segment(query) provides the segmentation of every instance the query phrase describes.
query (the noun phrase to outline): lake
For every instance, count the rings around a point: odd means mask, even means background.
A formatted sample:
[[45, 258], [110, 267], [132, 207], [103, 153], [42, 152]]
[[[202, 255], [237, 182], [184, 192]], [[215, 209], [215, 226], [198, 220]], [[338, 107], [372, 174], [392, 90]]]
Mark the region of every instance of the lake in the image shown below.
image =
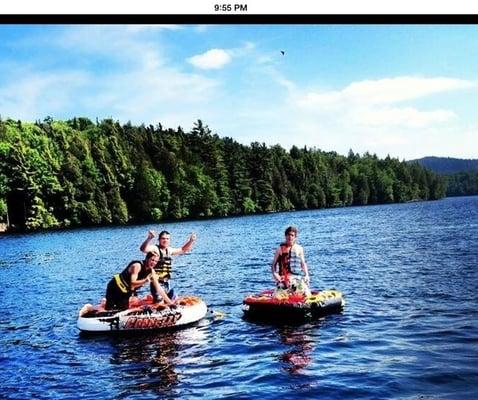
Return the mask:
[[[445, 399], [478, 398], [478, 197], [459, 197], [429, 202], [302, 211], [210, 220], [0, 236], [0, 303], [2, 314], [0, 325], [0, 398], [73, 399], [81, 398], [158, 399], [228, 398], [233, 399], [359, 399]], [[183, 330], [127, 337], [98, 336], [84, 338], [76, 328], [77, 312], [85, 302], [97, 303], [104, 295], [107, 282], [131, 260], [142, 258], [139, 248], [149, 229], [170, 231], [172, 246], [181, 247], [192, 230], [199, 237], [190, 253], [174, 258], [174, 286], [179, 294], [197, 294], [212, 308], [226, 314], [221, 318], [210, 318]], [[336, 288], [344, 293], [347, 303], [342, 313], [299, 326], [258, 324], [242, 320], [242, 298], [273, 286], [270, 268], [273, 255], [289, 224], [299, 227], [298, 241], [304, 248], [313, 288]]]

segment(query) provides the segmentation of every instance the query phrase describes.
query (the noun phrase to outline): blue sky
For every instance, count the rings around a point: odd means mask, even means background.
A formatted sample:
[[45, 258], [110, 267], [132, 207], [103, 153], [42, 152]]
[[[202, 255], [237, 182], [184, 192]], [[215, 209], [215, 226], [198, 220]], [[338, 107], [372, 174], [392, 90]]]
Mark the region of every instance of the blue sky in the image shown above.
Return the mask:
[[180, 125], [188, 132], [197, 119], [202, 119], [218, 135], [232, 137], [244, 144], [257, 141], [288, 148], [293, 145], [313, 147], [345, 154], [351, 149], [362, 154], [367, 151], [384, 157], [388, 154], [401, 159], [410, 159], [431, 155], [478, 159], [478, 68], [478, 26], [432, 25], [152, 25], [54, 25], [2, 25], [0, 31], [0, 116], [30, 121], [50, 116], [59, 120], [83, 115], [92, 119], [111, 117], [122, 122], [157, 124], [174, 128]]

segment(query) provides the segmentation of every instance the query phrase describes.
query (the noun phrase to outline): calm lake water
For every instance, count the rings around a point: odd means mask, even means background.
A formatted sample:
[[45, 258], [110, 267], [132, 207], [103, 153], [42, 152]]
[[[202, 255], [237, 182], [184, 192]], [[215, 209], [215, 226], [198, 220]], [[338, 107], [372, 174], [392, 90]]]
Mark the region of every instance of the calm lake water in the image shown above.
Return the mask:
[[[478, 197], [462, 197], [429, 202], [293, 212], [203, 221], [6, 236], [0, 237], [0, 398], [180, 399], [209, 398], [252, 399], [302, 398], [307, 399], [478, 399]], [[82, 337], [76, 327], [77, 312], [84, 303], [98, 301], [104, 294], [107, 281], [132, 259], [140, 258], [139, 246], [150, 228], [171, 231], [173, 247], [182, 245], [191, 231], [196, 231], [198, 239], [191, 253], [175, 258], [175, 287], [179, 293], [200, 295], [212, 308], [226, 313], [222, 319], [208, 319], [184, 330], [131, 337]], [[242, 321], [241, 302], [246, 295], [272, 287], [270, 265], [274, 251], [283, 238], [283, 231], [290, 223], [299, 226], [299, 241], [304, 247], [314, 288], [335, 288], [344, 292], [347, 304], [342, 314], [328, 316], [318, 321], [298, 326], [271, 326]]]

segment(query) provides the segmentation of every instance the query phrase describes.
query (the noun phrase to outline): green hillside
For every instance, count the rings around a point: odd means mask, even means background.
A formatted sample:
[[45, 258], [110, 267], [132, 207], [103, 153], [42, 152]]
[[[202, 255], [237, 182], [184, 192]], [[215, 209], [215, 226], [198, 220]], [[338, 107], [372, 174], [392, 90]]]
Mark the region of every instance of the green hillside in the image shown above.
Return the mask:
[[478, 171], [478, 159], [463, 159], [444, 157], [437, 157], [431, 156], [409, 161], [411, 163], [416, 162], [425, 167], [430, 169], [435, 172], [442, 175], [448, 175], [460, 172], [474, 171]]
[[278, 145], [270, 147], [258, 142], [242, 145], [230, 138], [221, 138], [199, 120], [189, 133], [180, 129], [165, 129], [161, 126], [134, 126], [129, 123], [122, 125], [110, 119], [94, 123], [84, 117], [60, 122], [48, 118], [41, 122], [31, 123], [10, 120], [0, 121], [0, 219], [12, 228], [28, 230], [95, 225], [135, 223], [168, 219], [198, 218], [317, 208], [440, 199], [445, 193], [445, 179], [417, 164], [411, 164], [392, 158], [380, 159], [374, 155], [350, 153], [346, 156], [314, 149], [294, 147], [288, 151]]

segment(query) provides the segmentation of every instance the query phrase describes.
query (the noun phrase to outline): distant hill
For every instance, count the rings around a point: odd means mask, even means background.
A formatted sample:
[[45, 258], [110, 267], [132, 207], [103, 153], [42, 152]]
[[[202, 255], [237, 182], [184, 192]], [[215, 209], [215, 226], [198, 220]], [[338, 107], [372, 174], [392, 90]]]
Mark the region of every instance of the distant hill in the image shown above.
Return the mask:
[[447, 175], [454, 174], [460, 172], [478, 171], [478, 159], [463, 159], [444, 157], [439, 157], [432, 156], [408, 161], [408, 163], [417, 163], [441, 175]]

